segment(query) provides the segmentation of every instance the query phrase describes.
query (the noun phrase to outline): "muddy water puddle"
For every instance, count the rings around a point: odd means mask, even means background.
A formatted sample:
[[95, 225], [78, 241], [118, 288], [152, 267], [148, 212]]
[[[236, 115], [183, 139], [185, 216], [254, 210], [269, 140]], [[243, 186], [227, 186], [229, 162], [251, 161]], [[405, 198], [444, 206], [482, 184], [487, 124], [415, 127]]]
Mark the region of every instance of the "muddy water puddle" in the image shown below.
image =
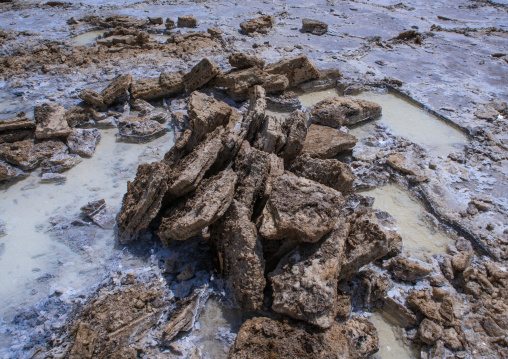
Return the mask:
[[429, 217], [424, 207], [417, 199], [413, 198], [409, 191], [395, 184], [386, 184], [386, 185], [369, 190], [361, 192], [361, 195], [375, 197], [373, 208], [387, 212], [395, 218], [397, 227], [397, 232], [401, 235], [403, 242], [403, 250], [417, 257], [421, 257], [446, 252], [446, 247], [454, 241], [441, 230], [436, 227]]
[[203, 358], [218, 359], [227, 358], [230, 346], [232, 345], [240, 327], [244, 321], [248, 319], [247, 314], [241, 311], [224, 307], [217, 299], [209, 299], [204, 310], [199, 317], [197, 323], [199, 323], [193, 334], [200, 337], [195, 345], [201, 352]]
[[396, 358], [405, 359], [414, 359], [419, 358], [416, 348], [410, 346], [403, 337], [402, 329], [392, 322], [388, 316], [384, 313], [376, 312], [369, 319], [374, 325], [378, 333], [379, 339], [379, 350], [376, 354], [376, 357], [383, 359], [392, 359]]
[[323, 100], [334, 97], [340, 96], [339, 91], [335, 88], [331, 88], [333, 89], [329, 89], [304, 93], [299, 93], [299, 98], [301, 103], [303, 107], [311, 107]]
[[[464, 133], [428, 112], [421, 108], [411, 103], [399, 95], [388, 92], [366, 91], [351, 97], [366, 100], [377, 103], [382, 106], [382, 115], [380, 119], [354, 127], [351, 131], [352, 134], [361, 139], [373, 134], [376, 128], [376, 124], [384, 125], [394, 134], [408, 139], [427, 148], [432, 154], [440, 156], [447, 156], [450, 152], [461, 150], [468, 142], [468, 138]], [[302, 92], [298, 95], [303, 107], [310, 108], [321, 101], [332, 97], [341, 96], [337, 88], [310, 92], [304, 93]]]
[[[380, 119], [375, 121], [375, 123], [385, 125], [392, 133], [406, 138], [426, 148], [433, 154], [439, 156], [445, 156], [454, 151], [461, 150], [468, 142], [467, 136], [462, 132], [421, 108], [405, 100], [402, 96], [391, 93], [382, 93], [374, 91], [366, 91], [352, 97], [375, 102], [382, 106], [382, 115]], [[365, 137], [373, 132], [374, 125], [370, 123], [359, 127], [352, 130], [352, 134], [360, 138]]]
[[78, 217], [82, 206], [93, 200], [105, 199], [108, 207], [114, 216], [120, 208], [122, 198], [127, 188], [127, 181], [134, 178], [138, 164], [158, 160], [173, 146], [173, 135], [168, 134], [148, 144], [131, 144], [116, 142], [115, 136], [117, 129], [101, 130], [101, 140], [92, 159], [85, 159], [73, 168], [63, 173], [67, 178], [66, 182], [55, 184], [40, 184], [39, 172], [33, 172], [30, 177], [0, 190], [0, 220], [5, 225], [6, 235], [0, 238], [4, 252], [0, 259], [0, 304], [0, 317], [8, 317], [14, 309], [30, 306], [56, 288], [80, 290], [96, 283], [102, 276], [106, 267], [111, 265], [110, 258], [114, 251], [115, 241], [114, 230], [103, 230], [96, 226], [71, 226], [69, 231], [57, 232], [50, 223], [50, 219], [55, 216], [62, 216], [71, 220]]
[[155, 41], [159, 43], [164, 43], [173, 35], [163, 34], [150, 34], [150, 38]]
[[71, 38], [70, 40], [70, 44], [74, 46], [92, 46], [98, 38], [104, 34], [107, 30], [101, 29], [103, 30], [95, 30], [84, 33]]

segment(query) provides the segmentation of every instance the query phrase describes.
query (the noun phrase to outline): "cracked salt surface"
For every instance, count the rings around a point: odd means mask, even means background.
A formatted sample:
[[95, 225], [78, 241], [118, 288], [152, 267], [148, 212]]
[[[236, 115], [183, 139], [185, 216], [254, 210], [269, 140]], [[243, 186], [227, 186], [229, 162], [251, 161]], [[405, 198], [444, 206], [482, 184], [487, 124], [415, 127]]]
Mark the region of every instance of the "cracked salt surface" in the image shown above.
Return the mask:
[[33, 172], [29, 178], [4, 187], [0, 192], [0, 217], [6, 228], [7, 235], [3, 236], [4, 252], [0, 259], [0, 318], [6, 320], [17, 310], [28, 307], [49, 294], [56, 288], [70, 288], [81, 290], [98, 282], [102, 277], [112, 255], [116, 252], [114, 230], [103, 230], [95, 226], [71, 226], [71, 230], [60, 233], [50, 225], [50, 219], [54, 216], [63, 216], [71, 220], [79, 216], [81, 207], [90, 201], [104, 198], [112, 214], [116, 214], [120, 208], [123, 195], [127, 188], [127, 181], [133, 179], [139, 164], [160, 160], [173, 144], [173, 136], [167, 134], [147, 144], [128, 144], [115, 141], [115, 129], [101, 131], [101, 139], [92, 158], [86, 159], [70, 170], [63, 173], [67, 178], [66, 183], [56, 184], [40, 184], [39, 171]]
[[388, 184], [369, 190], [360, 192], [365, 196], [370, 196], [375, 198], [373, 208], [387, 212], [395, 218], [397, 226], [397, 232], [401, 235], [403, 243], [403, 250], [417, 257], [441, 253], [445, 253], [448, 245], [452, 244], [453, 240], [431, 222], [431, 218], [421, 203], [412, 197], [409, 191], [395, 184]]

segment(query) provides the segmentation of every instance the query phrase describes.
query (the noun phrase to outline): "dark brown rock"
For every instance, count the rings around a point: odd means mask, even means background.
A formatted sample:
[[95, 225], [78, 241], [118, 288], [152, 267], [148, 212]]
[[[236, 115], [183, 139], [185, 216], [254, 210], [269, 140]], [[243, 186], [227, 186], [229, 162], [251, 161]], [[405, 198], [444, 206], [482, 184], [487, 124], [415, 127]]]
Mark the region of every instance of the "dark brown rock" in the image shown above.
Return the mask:
[[148, 17], [148, 20], [150, 24], [157, 25], [162, 25], [163, 23], [163, 18], [161, 17]]
[[358, 141], [356, 137], [339, 130], [330, 127], [313, 124], [308, 129], [303, 149], [303, 153], [315, 158], [325, 159], [333, 157], [342, 152], [353, 148]]
[[246, 34], [257, 33], [265, 34], [268, 33], [269, 29], [275, 25], [275, 18], [272, 16], [266, 15], [268, 16], [262, 16], [249, 21], [242, 22], [240, 25], [241, 30]]
[[205, 304], [209, 297], [208, 293], [202, 289], [195, 289], [192, 293], [177, 304], [177, 308], [173, 311], [172, 311], [164, 328], [162, 339], [167, 346], [173, 338], [180, 332], [187, 332], [193, 328], [198, 317], [205, 305]]
[[104, 103], [104, 99], [102, 95], [92, 90], [84, 88], [80, 93], [79, 96], [87, 105], [93, 106], [100, 110], [103, 110], [108, 106]]
[[377, 118], [381, 115], [381, 106], [373, 102], [345, 97], [333, 97], [321, 101], [314, 106], [311, 112], [311, 120], [316, 123], [338, 128], [344, 125], [352, 125], [365, 120]]
[[35, 136], [35, 128], [36, 124], [35, 121], [30, 119], [26, 117], [24, 112], [21, 112], [15, 117], [1, 121], [0, 122], [0, 144], [5, 143], [11, 143], [21, 141], [27, 139], [33, 139]]
[[254, 147], [260, 150], [270, 153], [279, 153], [284, 146], [286, 142], [286, 135], [283, 130], [283, 119], [273, 116], [266, 116], [263, 126], [257, 134], [254, 143]]
[[256, 311], [260, 309], [263, 303], [263, 293], [266, 283], [264, 275], [264, 262], [261, 245], [255, 224], [250, 221], [251, 210], [241, 202], [233, 200], [232, 204], [221, 219], [211, 226], [210, 231], [214, 246], [218, 254], [219, 267], [221, 274], [225, 276], [236, 300], [243, 310]]
[[422, 35], [414, 30], [409, 30], [400, 33], [393, 39], [399, 40], [412, 41], [416, 44], [421, 44], [423, 39]]
[[426, 263], [416, 259], [397, 256], [391, 259], [384, 264], [384, 267], [392, 271], [395, 277], [395, 278], [406, 281], [411, 281], [419, 279], [428, 275], [432, 272], [432, 267]]
[[343, 324], [335, 323], [326, 331], [317, 330], [301, 323], [288, 322], [284, 323], [263, 317], [258, 317], [246, 321], [242, 326], [239, 331], [234, 344], [230, 350], [228, 358], [233, 359], [299, 358], [312, 359], [352, 359], [367, 358], [377, 352], [379, 345], [376, 329], [368, 320], [361, 318], [348, 321]]
[[218, 76], [213, 83], [218, 87], [228, 88], [228, 92], [235, 101], [245, 101], [249, 96], [249, 91], [253, 86], [258, 85], [262, 86], [267, 93], [274, 93], [284, 91], [289, 85], [288, 79], [282, 75], [271, 75], [257, 67], [252, 67], [239, 70], [234, 70], [226, 74]]
[[335, 159], [327, 159], [323, 160], [311, 157], [305, 154], [298, 157], [292, 162], [290, 170], [297, 175], [315, 181], [339, 191], [344, 195], [346, 195], [351, 191], [354, 179], [354, 175], [350, 166]]
[[237, 178], [236, 174], [231, 170], [225, 170], [217, 175], [202, 181], [195, 192], [185, 198], [173, 207], [166, 211], [163, 217], [158, 234], [162, 241], [167, 244], [172, 240], [184, 240], [196, 234], [206, 227], [212, 224], [224, 214], [232, 202]]
[[286, 164], [290, 163], [302, 152], [307, 134], [307, 124], [308, 118], [307, 114], [301, 111], [293, 111], [283, 124], [283, 131], [286, 136], [286, 143], [279, 153], [280, 156], [284, 159]]
[[166, 72], [160, 74], [159, 79], [159, 83], [162, 88], [164, 92], [165, 96], [172, 96], [185, 92], [185, 87], [183, 81], [183, 76], [184, 76], [183, 72]]
[[419, 332], [420, 338], [424, 343], [430, 345], [434, 344], [437, 340], [441, 338], [443, 332], [443, 328], [438, 324], [426, 318], [420, 323]]
[[15, 117], [5, 120], [0, 121], [0, 134], [3, 134], [5, 132], [15, 130], [19, 130], [35, 128], [36, 125], [35, 120], [30, 119], [26, 117], [24, 111]]
[[182, 92], [184, 91], [183, 82], [178, 82], [179, 80], [184, 81], [179, 77], [178, 73], [162, 73], [159, 78], [152, 78], [135, 81], [132, 84], [130, 89], [132, 98], [136, 99], [153, 100], [159, 99], [165, 97], [170, 97]]
[[184, 85], [186, 90], [192, 91], [204, 86], [214, 78], [221, 73], [220, 69], [216, 63], [206, 58], [205, 58], [192, 68], [190, 72], [185, 75], [183, 79]]
[[85, 104], [86, 105], [79, 105], [75, 107], [71, 108], [65, 112], [65, 119], [70, 127], [79, 127], [84, 126], [93, 125], [95, 120], [94, 116], [99, 114], [95, 111], [89, 105]]
[[385, 212], [375, 211], [371, 209], [361, 209], [351, 215], [347, 219], [351, 226], [349, 235], [346, 243], [345, 254], [340, 275], [340, 279], [348, 279], [358, 271], [363, 266], [385, 256], [390, 253], [400, 251], [402, 244], [402, 239], [396, 232], [390, 229], [393, 224], [393, 219]]
[[253, 148], [249, 145], [248, 141], [244, 141], [234, 160], [234, 169], [239, 178], [235, 194], [235, 199], [249, 209], [251, 216], [255, 204], [262, 200], [264, 195], [270, 170], [271, 161], [268, 153]]
[[81, 208], [82, 213], [87, 217], [91, 219], [94, 223], [104, 229], [110, 229], [114, 228], [116, 222], [114, 217], [112, 216], [107, 208], [106, 203], [104, 199], [96, 201], [90, 202], [86, 205]]
[[443, 319], [440, 313], [440, 304], [433, 299], [431, 294], [429, 290], [412, 290], [409, 294], [407, 298], [407, 302], [410, 308], [420, 313], [426, 317], [438, 323], [442, 322]]
[[25, 178], [29, 175], [20, 169], [12, 166], [4, 161], [0, 160], [0, 181], [8, 181]]
[[174, 20], [170, 18], [167, 18], [165, 22], [165, 26], [167, 30], [171, 30], [175, 28], [176, 28], [176, 24]]
[[[100, 357], [130, 359], [137, 358], [136, 349], [146, 338], [146, 333], [158, 326], [159, 322], [165, 312], [170, 311], [170, 297], [168, 290], [164, 288], [162, 277], [153, 276], [146, 280], [138, 280], [135, 275], [129, 280], [122, 278], [123, 285], [113, 285], [117, 282], [112, 280], [106, 285], [102, 285], [85, 305], [81, 311], [72, 318], [68, 341], [70, 340], [63, 353], [61, 347], [55, 348], [60, 354], [70, 359], [95, 358]], [[163, 331], [158, 328], [159, 333]]]
[[340, 271], [344, 248], [350, 225], [341, 220], [331, 232], [316, 244], [302, 244], [283, 258], [279, 263], [276, 269], [268, 275], [273, 287], [273, 300], [272, 309], [276, 312], [287, 315], [295, 319], [303, 320], [321, 328], [328, 328], [332, 326], [339, 310], [337, 282]]
[[80, 155], [82, 157], [92, 157], [96, 147], [101, 139], [101, 135], [99, 130], [95, 129], [73, 129], [71, 134], [67, 138], [67, 145], [69, 148], [69, 152]]
[[319, 70], [320, 76], [315, 80], [309, 81], [304, 83], [299, 86], [303, 91], [308, 92], [336, 88], [338, 84], [338, 81], [342, 76], [341, 70], [332, 68], [332, 69]]
[[288, 78], [290, 87], [296, 86], [306, 81], [318, 79], [320, 75], [320, 73], [315, 64], [308, 59], [306, 55], [302, 54], [297, 56], [289, 58], [284, 58], [278, 62], [273, 64], [269, 64], [265, 69], [266, 72], [270, 74], [277, 74], [284, 75]]
[[250, 142], [254, 139], [256, 134], [260, 130], [263, 125], [265, 117], [266, 105], [266, 91], [260, 86], [256, 86], [252, 89], [248, 110], [241, 124], [242, 130], [245, 134], [245, 139]]
[[119, 98], [125, 94], [129, 89], [132, 82], [132, 76], [129, 74], [125, 75], [119, 76], [112, 80], [109, 86], [104, 89], [101, 94], [102, 95], [104, 104], [108, 105], [113, 103]]
[[187, 112], [190, 118], [190, 125], [197, 137], [200, 138], [204, 137], [208, 133], [214, 131], [217, 127], [226, 125], [229, 121], [232, 113], [235, 110], [224, 102], [215, 100], [214, 96], [209, 96], [201, 92], [195, 91], [190, 94], [187, 106]]
[[117, 124], [119, 131], [117, 137], [119, 141], [139, 143], [140, 142], [148, 142], [164, 135], [167, 131], [166, 127], [161, 124], [157, 121], [141, 117], [127, 117]]
[[122, 207], [117, 217], [118, 227], [118, 234], [120, 242], [124, 244], [136, 239], [140, 231], [147, 228], [152, 219], [157, 215], [160, 209], [162, 200], [168, 186], [169, 168], [164, 163], [155, 162], [151, 164], [141, 164], [138, 168], [135, 180], [127, 182], [127, 191], [123, 198]]
[[15, 165], [26, 171], [33, 169], [38, 166], [41, 161], [45, 158], [50, 157], [54, 154], [67, 152], [67, 147], [61, 141], [45, 141], [36, 145], [33, 140], [28, 140], [20, 141], [8, 144], [0, 145], [0, 158], [10, 163], [10, 164]]
[[67, 147], [61, 141], [53, 140], [44, 141], [36, 144], [34, 144], [33, 140], [26, 140], [8, 144], [0, 145], [0, 157], [12, 164], [20, 167], [24, 170], [30, 170], [36, 167], [44, 158], [48, 158], [55, 154], [67, 152]]
[[224, 128], [217, 128], [214, 132], [210, 133], [204, 141], [198, 144], [196, 148], [190, 153], [174, 164], [169, 179], [168, 196], [175, 198], [181, 197], [197, 188], [204, 175], [212, 166], [216, 162], [222, 148], [222, 136], [224, 132]]
[[52, 103], [47, 103], [35, 107], [34, 111], [34, 115], [36, 123], [36, 130], [35, 135], [37, 139], [43, 139], [67, 136], [72, 132], [65, 119], [65, 109], [60, 104]]
[[49, 173], [47, 172], [56, 173], [60, 173], [68, 170], [76, 165], [82, 161], [82, 159], [80, 156], [73, 154], [59, 153], [45, 159], [41, 163], [41, 167], [42, 173]]
[[316, 242], [333, 229], [336, 222], [343, 200], [341, 193], [318, 183], [295, 175], [289, 172], [285, 172], [274, 181], [272, 192], [262, 214], [260, 234], [267, 239], [292, 239], [302, 242]]
[[403, 328], [414, 327], [418, 322], [416, 315], [408, 308], [404, 305], [389, 297], [385, 297], [383, 300], [383, 305], [382, 309], [392, 318]]
[[228, 59], [231, 66], [239, 69], [243, 69], [253, 67], [257, 67], [263, 69], [265, 64], [265, 60], [257, 57], [248, 55], [244, 53], [239, 52], [235, 52], [230, 55]]
[[209, 33], [212, 37], [213, 38], [220, 38], [224, 31], [214, 26], [207, 28], [207, 33]]
[[198, 26], [198, 22], [197, 18], [193, 15], [185, 15], [187, 16], [178, 17], [178, 27], [188, 27], [193, 28]]
[[328, 30], [328, 24], [325, 23], [321, 21], [309, 19], [303, 19], [302, 22], [302, 26], [301, 31], [305, 33], [311, 33], [315, 35], [321, 35], [325, 34]]

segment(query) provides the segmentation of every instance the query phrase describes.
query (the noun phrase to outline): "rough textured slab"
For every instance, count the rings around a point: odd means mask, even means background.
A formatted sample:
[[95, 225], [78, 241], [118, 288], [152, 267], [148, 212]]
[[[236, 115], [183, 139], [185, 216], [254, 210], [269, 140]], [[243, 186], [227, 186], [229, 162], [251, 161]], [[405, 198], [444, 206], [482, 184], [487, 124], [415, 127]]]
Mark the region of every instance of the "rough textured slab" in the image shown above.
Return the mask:
[[283, 258], [274, 271], [269, 274], [269, 279], [272, 283], [273, 293], [272, 309], [276, 312], [287, 315], [293, 318], [305, 321], [321, 328], [331, 328], [338, 311], [338, 297], [337, 286], [345, 244], [349, 230], [349, 226], [344, 220], [336, 224], [336, 228], [316, 244], [302, 244]]
[[36, 131], [35, 135], [37, 139], [42, 139], [68, 136], [71, 132], [71, 128], [69, 127], [65, 118], [65, 109], [60, 104], [54, 103], [46, 103], [42, 105], [34, 108], [34, 115], [36, 123]]
[[228, 59], [231, 66], [239, 69], [243, 69], [253, 67], [257, 67], [263, 69], [265, 64], [265, 60], [257, 57], [248, 55], [244, 53], [239, 52], [235, 52], [230, 55]]
[[381, 115], [381, 106], [373, 102], [345, 97], [332, 97], [319, 102], [313, 108], [311, 112], [311, 120], [316, 123], [338, 128], [345, 125], [352, 125], [365, 120], [377, 118]]
[[215, 86], [227, 88], [228, 92], [235, 101], [243, 101], [249, 98], [249, 91], [253, 86], [258, 85], [262, 86], [268, 93], [272, 93], [284, 91], [289, 85], [288, 79], [283, 75], [275, 75], [267, 73], [257, 66], [249, 68], [234, 70], [222, 75], [219, 75], [214, 81]]
[[345, 250], [345, 254], [340, 277], [342, 279], [348, 279], [358, 271], [361, 267], [390, 253], [395, 254], [401, 250], [402, 244], [402, 240], [399, 234], [390, 228], [394, 228], [393, 219], [386, 212], [374, 211], [370, 209], [362, 209], [351, 215], [347, 219], [351, 226]]
[[263, 317], [258, 317], [246, 321], [242, 326], [239, 331], [234, 344], [229, 353], [228, 359], [255, 359], [278, 358], [333, 359], [355, 359], [368, 358], [378, 351], [379, 345], [378, 335], [374, 326], [365, 318], [352, 319], [342, 324], [335, 322], [330, 329], [324, 331], [316, 330], [307, 325], [299, 323], [288, 322], [284, 323]]
[[297, 175], [303, 177], [307, 178], [339, 191], [344, 195], [346, 195], [351, 191], [354, 179], [354, 175], [351, 167], [347, 164], [334, 159], [327, 159], [323, 160], [311, 157], [308, 155], [302, 155], [292, 162], [290, 170]]
[[190, 118], [190, 124], [193, 130], [199, 139], [219, 126], [224, 126], [229, 122], [232, 111], [236, 111], [232, 107], [221, 101], [217, 101], [213, 96], [209, 96], [201, 92], [195, 91], [190, 94], [187, 106], [187, 112]]
[[79, 96], [80, 100], [81, 99], [87, 104], [95, 107], [101, 110], [103, 110], [108, 106], [104, 103], [104, 99], [102, 95], [92, 90], [84, 88], [80, 93]]
[[283, 131], [286, 136], [286, 142], [279, 154], [285, 161], [288, 165], [292, 161], [302, 152], [307, 134], [307, 128], [308, 116], [305, 112], [299, 111], [293, 111], [283, 124]]
[[316, 20], [308, 19], [302, 19], [302, 26], [301, 31], [305, 33], [311, 33], [315, 35], [321, 35], [325, 34], [328, 30], [328, 26], [329, 25], [324, 22]]
[[141, 117], [128, 117], [119, 122], [118, 125], [119, 132], [117, 137], [119, 141], [130, 142], [148, 142], [164, 135], [167, 131], [166, 127], [157, 121]]
[[122, 207], [117, 217], [118, 227], [118, 234], [120, 243], [126, 243], [135, 239], [141, 230], [146, 228], [159, 211], [162, 199], [167, 189], [168, 184], [169, 168], [163, 163], [155, 162], [151, 164], [141, 164], [138, 168], [135, 180], [127, 182], [127, 191], [123, 198]]
[[275, 180], [270, 197], [263, 211], [260, 232], [266, 239], [292, 239], [302, 242], [316, 242], [333, 229], [338, 217], [343, 200], [341, 193], [318, 183], [295, 175], [290, 172], [286, 172]]
[[82, 159], [79, 155], [62, 153], [58, 153], [46, 159], [41, 162], [41, 167], [42, 173], [49, 173], [47, 172], [56, 173], [60, 173], [68, 170], [76, 165], [82, 161]]
[[17, 130], [23, 129], [34, 128], [36, 125], [35, 120], [30, 119], [23, 114], [22, 112], [22, 116], [19, 115], [15, 117], [8, 119], [0, 121], [0, 134], [6, 131]]
[[82, 157], [92, 157], [93, 154], [97, 145], [100, 141], [101, 137], [100, 131], [96, 129], [73, 129], [72, 133], [67, 137], [67, 145], [69, 148], [70, 153], [78, 154]]
[[234, 191], [237, 179], [236, 174], [231, 170], [225, 170], [217, 175], [208, 179], [202, 181], [196, 191], [183, 200], [178, 204], [166, 212], [160, 225], [158, 234], [162, 241], [166, 244], [171, 240], [184, 240], [198, 233], [203, 229], [213, 223], [222, 216], [229, 207], [233, 199]]
[[222, 136], [224, 132], [223, 128], [218, 128], [213, 132], [189, 154], [175, 164], [170, 175], [169, 180], [168, 194], [174, 198], [181, 197], [197, 188], [201, 180], [207, 172], [216, 161], [222, 148]]
[[352, 149], [358, 141], [356, 137], [339, 130], [330, 127], [313, 124], [309, 127], [303, 148], [303, 153], [315, 158], [325, 159], [336, 156], [338, 154], [346, 150]]
[[129, 73], [128, 75], [118, 76], [102, 91], [101, 96], [102, 94], [104, 104], [108, 105], [114, 102], [128, 91], [132, 82], [132, 77]]
[[192, 91], [197, 89], [205, 85], [214, 78], [221, 73], [221, 72], [217, 64], [207, 58], [205, 58], [192, 68], [190, 72], [185, 75], [183, 79], [184, 85], [186, 90]]
[[320, 73], [315, 64], [306, 57], [305, 53], [297, 56], [289, 58], [284, 58], [276, 63], [268, 65], [265, 69], [265, 71], [271, 74], [278, 74], [285, 75], [289, 80], [289, 86], [292, 87], [296, 86], [303, 82], [319, 78]]
[[260, 309], [263, 303], [263, 293], [266, 283], [264, 275], [264, 262], [261, 245], [255, 224], [250, 221], [251, 210], [240, 202], [233, 200], [232, 204], [221, 219], [211, 226], [210, 232], [213, 243], [218, 253], [218, 257], [221, 274], [225, 276], [236, 300], [242, 309], [249, 311], [255, 311]]
[[270, 153], [279, 153], [286, 143], [286, 135], [283, 129], [283, 119], [273, 116], [266, 116], [263, 126], [257, 134], [254, 143], [254, 147], [260, 150]]
[[245, 34], [257, 33], [266, 34], [275, 24], [275, 18], [272, 16], [266, 15], [268, 16], [263, 16], [247, 21], [240, 23], [240, 27]]
[[0, 181], [7, 181], [24, 178], [28, 176], [28, 174], [24, 172], [20, 169], [12, 166], [9, 164], [5, 162], [0, 160]]
[[169, 97], [174, 96], [184, 91], [183, 84], [182, 82], [177, 82], [173, 83], [172, 81], [176, 81], [172, 74], [172, 80], [169, 79], [170, 75], [163, 74], [162, 73], [159, 78], [152, 78], [144, 79], [132, 82], [131, 88], [130, 89], [132, 98], [136, 99], [153, 100], [159, 99], [165, 97]]

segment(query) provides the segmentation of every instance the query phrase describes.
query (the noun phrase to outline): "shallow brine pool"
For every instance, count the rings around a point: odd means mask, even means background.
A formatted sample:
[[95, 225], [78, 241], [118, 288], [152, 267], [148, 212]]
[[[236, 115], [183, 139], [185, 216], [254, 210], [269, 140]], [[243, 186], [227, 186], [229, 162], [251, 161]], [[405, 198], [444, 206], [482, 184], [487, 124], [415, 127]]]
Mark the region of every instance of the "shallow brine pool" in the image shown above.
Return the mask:
[[454, 241], [443, 231], [438, 228], [432, 222], [423, 205], [418, 200], [413, 197], [409, 191], [395, 184], [390, 183], [370, 190], [359, 192], [365, 196], [370, 196], [375, 198], [373, 208], [387, 212], [395, 218], [397, 227], [397, 232], [401, 235], [403, 242], [403, 251], [408, 252], [412, 255], [419, 257], [446, 252], [446, 247]]
[[94, 225], [88, 226], [71, 226], [72, 230], [58, 231], [51, 223], [59, 222], [53, 216], [61, 216], [72, 220], [79, 217], [81, 207], [94, 200], [104, 199], [113, 216], [119, 211], [123, 196], [127, 189], [127, 181], [134, 179], [139, 164], [160, 160], [173, 144], [173, 136], [169, 133], [147, 144], [132, 144], [116, 142], [117, 129], [101, 130], [101, 139], [92, 158], [84, 160], [73, 168], [63, 173], [68, 178], [65, 182], [53, 184], [41, 184], [39, 171], [32, 172], [28, 178], [0, 189], [0, 220], [5, 225], [6, 235], [0, 238], [0, 245], [3, 249], [0, 258], [0, 318], [8, 319], [16, 309], [26, 308], [47, 295], [57, 288], [80, 290], [96, 283], [101, 279], [107, 266], [112, 264], [108, 261], [115, 250], [115, 235], [113, 229], [105, 230]]

